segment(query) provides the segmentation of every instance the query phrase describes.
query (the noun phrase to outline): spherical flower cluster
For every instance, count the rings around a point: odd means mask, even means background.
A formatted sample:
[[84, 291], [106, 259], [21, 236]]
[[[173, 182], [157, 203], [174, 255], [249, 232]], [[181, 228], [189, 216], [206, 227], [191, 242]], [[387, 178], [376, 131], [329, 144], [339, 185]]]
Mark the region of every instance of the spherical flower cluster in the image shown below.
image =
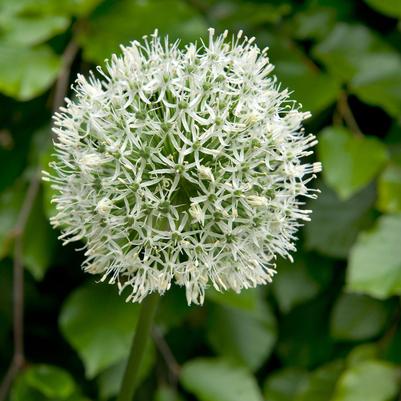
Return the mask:
[[288, 90], [282, 90], [270, 74], [273, 69], [266, 54], [254, 44], [254, 38], [242, 38], [242, 32], [229, 38], [227, 32], [217, 37], [211, 28], [208, 43], [188, 44], [184, 49], [155, 33], [141, 42], [133, 41], [129, 47], [122, 47], [122, 56], [113, 55], [104, 70], [97, 68], [101, 78], [78, 76], [75, 87], [75, 99], [55, 114], [56, 151], [51, 173], [44, 173], [44, 179], [50, 181], [56, 193], [53, 199], [58, 213], [52, 218], [52, 225], [61, 228], [64, 242], [83, 240], [86, 250], [85, 271], [101, 275], [101, 279], [118, 285], [120, 292], [128, 290], [127, 301], [140, 301], [151, 292], [165, 293], [173, 282], [185, 287], [188, 302], [203, 303], [206, 287], [211, 284], [218, 291], [231, 289], [235, 291], [270, 282], [274, 274], [276, 256], [290, 257], [296, 232], [302, 221], [308, 220], [309, 211], [303, 209], [299, 196], [316, 196], [306, 185], [320, 169], [320, 163], [302, 163], [302, 158], [312, 153], [309, 148], [316, 144], [315, 136], [303, 134], [302, 121], [310, 114], [299, 111], [299, 105], [289, 99]]

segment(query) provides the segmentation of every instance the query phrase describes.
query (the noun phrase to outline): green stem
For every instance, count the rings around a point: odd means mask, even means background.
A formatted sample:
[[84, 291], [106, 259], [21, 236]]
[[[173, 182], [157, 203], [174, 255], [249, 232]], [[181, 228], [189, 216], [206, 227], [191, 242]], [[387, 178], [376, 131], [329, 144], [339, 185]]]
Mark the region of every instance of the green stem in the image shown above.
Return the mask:
[[133, 339], [127, 364], [117, 401], [132, 401], [138, 382], [138, 375], [141, 363], [143, 359], [147, 341], [149, 336], [160, 296], [156, 293], [147, 296], [143, 302], [141, 307], [140, 314], [136, 329], [135, 335]]

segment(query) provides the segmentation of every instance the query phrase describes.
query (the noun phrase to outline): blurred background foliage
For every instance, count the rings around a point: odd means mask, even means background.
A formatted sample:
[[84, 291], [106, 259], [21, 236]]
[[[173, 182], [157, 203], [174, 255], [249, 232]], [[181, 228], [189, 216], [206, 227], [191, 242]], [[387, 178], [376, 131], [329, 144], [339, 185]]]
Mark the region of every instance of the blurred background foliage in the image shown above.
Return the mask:
[[184, 43], [206, 36], [208, 26], [255, 35], [260, 47], [268, 46], [277, 77], [312, 114], [305, 129], [318, 135], [317, 156], [325, 166], [318, 185], [321, 196], [307, 205], [314, 210], [312, 220], [301, 232], [294, 264], [280, 260], [274, 284], [238, 294], [208, 291], [205, 307], [187, 307], [183, 292], [177, 287], [164, 296], [142, 371], [137, 401], [390, 401], [400, 399], [401, 373], [401, 86], [401, 0], [259, 0], [0, 0], [0, 375], [5, 374], [13, 354], [12, 319], [13, 265], [20, 263], [25, 267], [25, 332], [26, 363], [14, 381], [9, 397], [10, 401], [66, 401], [111, 400], [117, 393], [139, 307], [124, 303], [113, 287], [93, 283], [95, 278], [83, 274], [79, 267], [84, 256], [72, 246], [61, 247], [47, 221], [52, 212], [49, 188], [37, 182], [38, 171], [46, 165], [51, 149], [51, 114], [78, 72], [85, 74], [124, 44], [156, 29]]

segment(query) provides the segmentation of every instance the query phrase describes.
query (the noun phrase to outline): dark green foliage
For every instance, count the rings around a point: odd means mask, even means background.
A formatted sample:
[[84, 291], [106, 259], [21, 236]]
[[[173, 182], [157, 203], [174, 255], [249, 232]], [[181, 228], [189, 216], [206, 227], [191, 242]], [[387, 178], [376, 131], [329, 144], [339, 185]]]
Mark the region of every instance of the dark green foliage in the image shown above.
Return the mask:
[[[167, 0], [1, 0], [0, 9], [0, 377], [5, 373], [12, 356], [12, 270], [15, 229], [29, 183], [36, 171], [49, 163], [50, 119], [58, 77], [67, 77], [63, 67], [71, 37], [80, 48], [70, 67], [70, 84], [78, 72], [85, 73], [125, 44], [157, 29], [173, 39], [182, 38], [181, 46], [200, 37], [207, 37], [207, 26], [214, 26], [217, 31], [243, 29], [248, 36], [254, 35], [260, 47], [268, 46], [278, 79], [313, 116], [307, 122], [306, 131], [318, 134], [317, 158], [324, 164], [319, 182], [320, 198], [306, 203], [313, 211], [312, 220], [300, 233], [295, 263], [278, 260], [278, 272], [272, 285], [242, 292], [221, 294], [210, 288], [203, 307], [187, 307], [183, 290], [174, 287], [162, 298], [154, 337], [146, 351], [137, 401], [394, 401], [400, 397], [401, 371], [401, 174], [401, 0], [393, 0]], [[99, 283], [79, 270], [83, 255], [72, 247], [61, 247], [47, 219], [53, 213], [50, 187], [42, 185], [35, 199], [23, 236], [22, 259], [25, 269], [25, 338], [27, 365], [14, 382], [9, 397], [9, 401], [84, 401], [113, 400], [118, 390], [138, 312], [138, 305], [125, 304], [114, 287]]]

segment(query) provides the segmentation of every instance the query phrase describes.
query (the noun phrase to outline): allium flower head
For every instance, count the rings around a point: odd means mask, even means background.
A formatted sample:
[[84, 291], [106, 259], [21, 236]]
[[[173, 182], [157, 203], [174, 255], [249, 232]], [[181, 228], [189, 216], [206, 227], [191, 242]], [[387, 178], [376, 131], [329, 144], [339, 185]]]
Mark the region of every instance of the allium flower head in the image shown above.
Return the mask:
[[122, 48], [122, 56], [113, 55], [103, 70], [98, 68], [100, 79], [91, 74], [88, 80], [79, 74], [74, 89], [77, 96], [55, 115], [56, 151], [52, 174], [44, 173], [57, 193], [54, 197], [57, 213], [51, 224], [61, 228], [64, 242], [83, 240], [86, 248], [84, 271], [101, 275], [101, 279], [118, 285], [120, 292], [128, 289], [128, 301], [140, 301], [151, 292], [165, 293], [173, 282], [185, 287], [188, 302], [203, 303], [206, 286], [210, 284], [219, 291], [231, 289], [235, 291], [270, 282], [275, 272], [276, 255], [290, 257], [296, 232], [302, 221], [308, 220], [309, 211], [303, 209], [299, 196], [315, 196], [306, 185], [320, 169], [320, 164], [303, 164], [301, 159], [311, 153], [310, 149], [316, 142], [314, 135], [305, 135], [300, 125], [309, 113], [301, 112], [286, 90], [281, 90], [271, 73], [273, 67], [266, 55], [267, 49], [261, 51], [254, 43], [254, 38], [243, 38], [241, 32], [231, 38], [225, 33], [216, 37], [211, 29], [208, 43], [190, 44], [183, 49], [154, 33], [150, 37]]

